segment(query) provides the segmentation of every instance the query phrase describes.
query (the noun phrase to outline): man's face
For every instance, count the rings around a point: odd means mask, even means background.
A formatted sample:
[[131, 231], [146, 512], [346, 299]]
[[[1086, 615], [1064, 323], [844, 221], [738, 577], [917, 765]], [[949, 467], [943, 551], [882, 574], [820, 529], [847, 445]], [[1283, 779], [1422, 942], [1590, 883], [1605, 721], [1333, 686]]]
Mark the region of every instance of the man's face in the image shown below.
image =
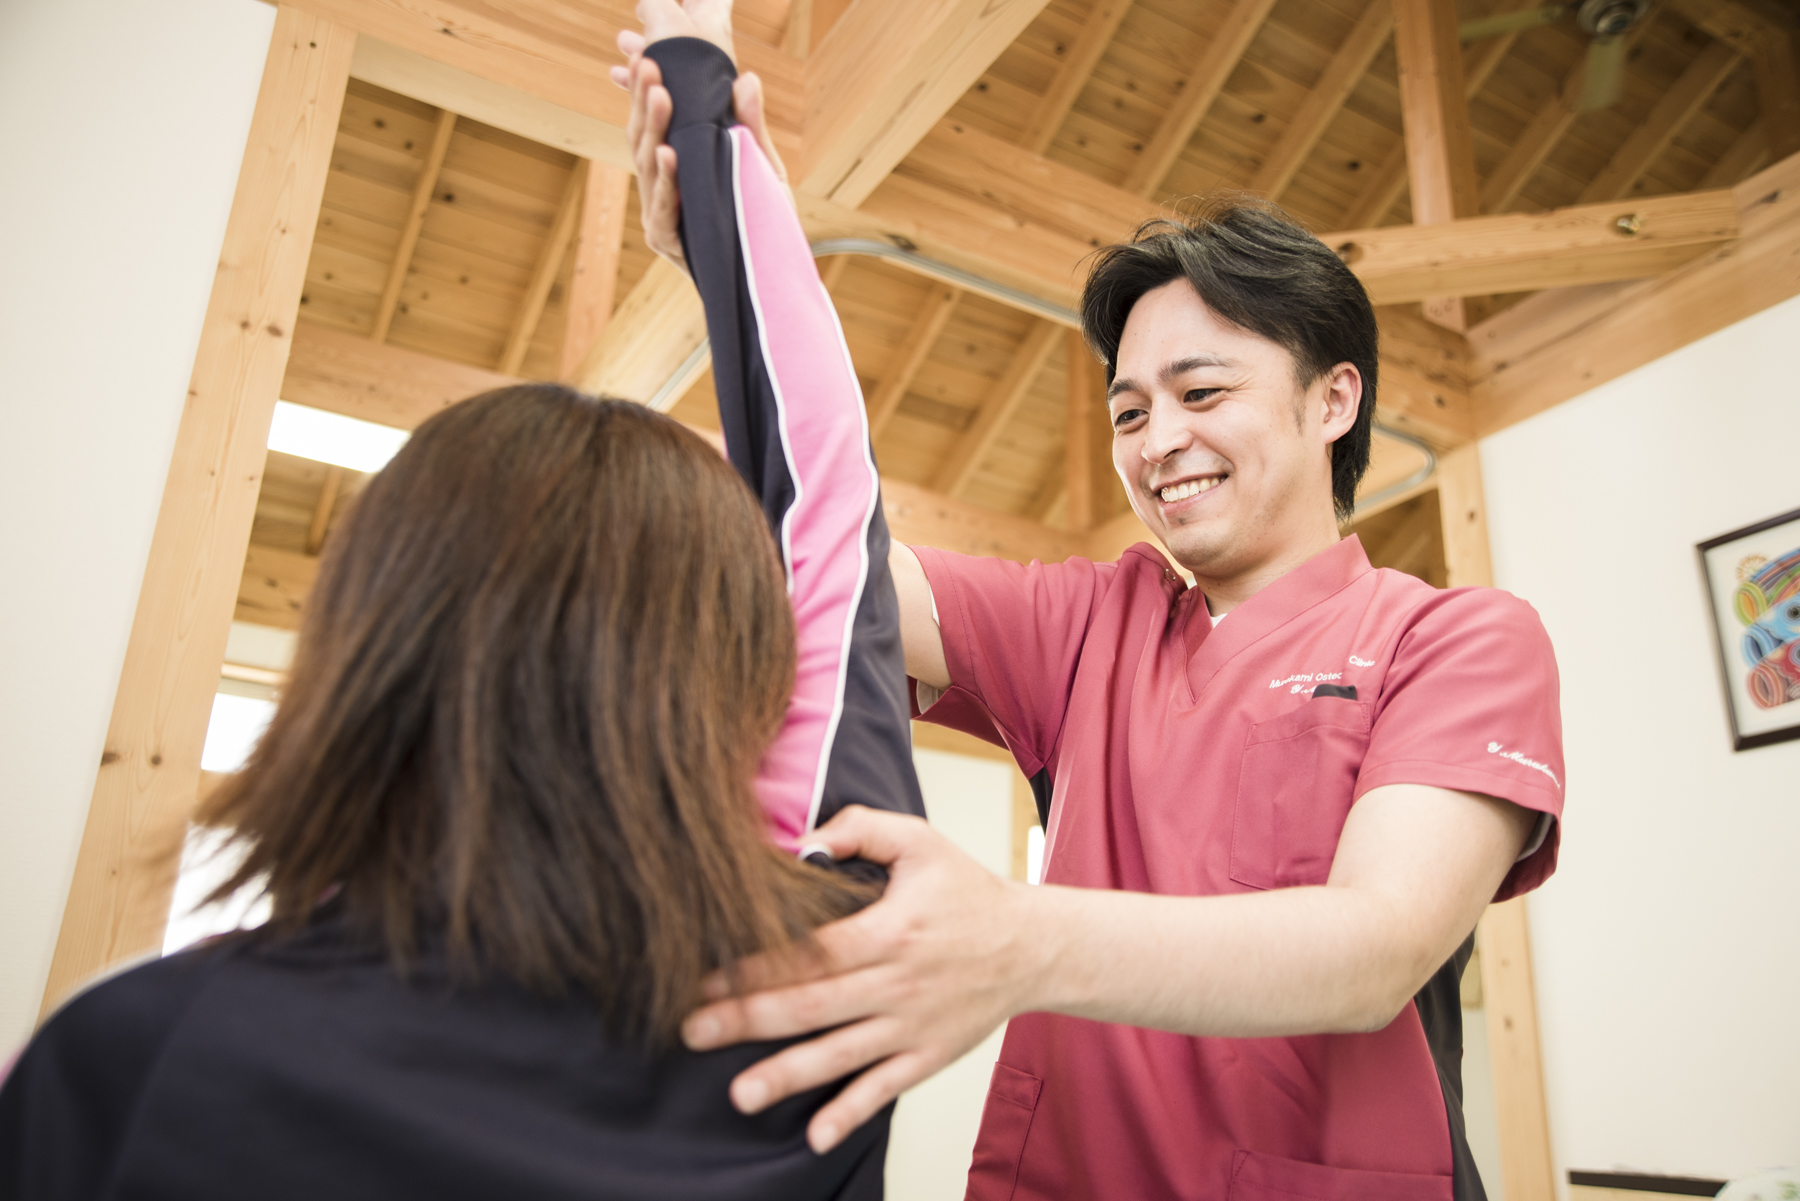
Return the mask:
[[1361, 381], [1354, 368], [1344, 363], [1304, 389], [1297, 384], [1294, 356], [1276, 343], [1226, 322], [1210, 309], [1186, 280], [1177, 280], [1147, 293], [1132, 308], [1123, 332], [1109, 405], [1114, 431], [1114, 462], [1137, 514], [1181, 564], [1203, 579], [1226, 580], [1253, 571], [1336, 532], [1331, 497], [1329, 444], [1353, 423]]

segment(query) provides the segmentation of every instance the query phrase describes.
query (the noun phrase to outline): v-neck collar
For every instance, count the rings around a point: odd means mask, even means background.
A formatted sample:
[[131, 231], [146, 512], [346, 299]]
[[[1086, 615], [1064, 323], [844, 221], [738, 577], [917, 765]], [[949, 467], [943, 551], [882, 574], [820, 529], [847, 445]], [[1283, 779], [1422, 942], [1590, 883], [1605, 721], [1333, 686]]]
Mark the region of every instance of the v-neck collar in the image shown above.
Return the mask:
[[1186, 624], [1188, 658], [1187, 675], [1193, 699], [1197, 699], [1215, 674], [1236, 655], [1373, 569], [1357, 537], [1354, 533], [1300, 565], [1228, 612], [1229, 619], [1213, 626], [1202, 597], [1199, 610]]

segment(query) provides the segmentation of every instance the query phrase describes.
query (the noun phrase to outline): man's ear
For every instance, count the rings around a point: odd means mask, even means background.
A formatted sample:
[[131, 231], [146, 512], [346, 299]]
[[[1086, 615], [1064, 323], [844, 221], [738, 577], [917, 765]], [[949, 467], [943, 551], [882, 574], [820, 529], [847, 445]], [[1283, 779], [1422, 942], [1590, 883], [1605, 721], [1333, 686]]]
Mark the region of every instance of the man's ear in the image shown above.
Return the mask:
[[1323, 388], [1320, 400], [1323, 407], [1322, 435], [1327, 445], [1336, 441], [1352, 430], [1358, 415], [1363, 393], [1363, 386], [1359, 368], [1348, 362], [1342, 362], [1331, 368], [1322, 379]]

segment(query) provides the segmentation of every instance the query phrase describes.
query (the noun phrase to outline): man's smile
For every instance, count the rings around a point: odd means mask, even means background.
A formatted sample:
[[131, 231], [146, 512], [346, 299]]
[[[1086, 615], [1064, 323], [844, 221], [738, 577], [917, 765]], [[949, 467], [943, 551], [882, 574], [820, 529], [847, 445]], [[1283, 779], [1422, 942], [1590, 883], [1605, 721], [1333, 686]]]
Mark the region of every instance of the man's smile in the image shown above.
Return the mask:
[[1215, 489], [1229, 478], [1229, 473], [1216, 473], [1189, 478], [1162, 485], [1154, 489], [1154, 493], [1160, 500], [1166, 514], [1178, 506], [1183, 507], [1182, 502], [1192, 501]]

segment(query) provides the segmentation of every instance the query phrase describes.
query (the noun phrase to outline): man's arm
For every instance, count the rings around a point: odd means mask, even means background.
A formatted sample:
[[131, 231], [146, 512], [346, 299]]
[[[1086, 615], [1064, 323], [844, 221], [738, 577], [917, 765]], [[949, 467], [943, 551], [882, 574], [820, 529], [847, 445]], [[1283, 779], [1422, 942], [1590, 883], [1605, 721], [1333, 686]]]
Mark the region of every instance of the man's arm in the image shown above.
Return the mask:
[[934, 609], [932, 592], [926, 575], [917, 557], [909, 547], [895, 540], [891, 547], [889, 557], [890, 568], [899, 601], [901, 634], [907, 674], [927, 686], [940, 692], [949, 687], [951, 682], [944, 646]]
[[1536, 815], [1507, 801], [1426, 786], [1392, 785], [1369, 792], [1352, 808], [1326, 885], [1220, 897], [1178, 897], [1018, 884], [991, 875], [919, 821], [852, 809], [817, 833], [835, 856], [857, 855], [889, 865], [893, 882], [877, 905], [820, 931], [820, 941], [836, 974], [823, 977], [795, 964], [763, 963], [753, 981], [767, 991], [712, 1004], [689, 1018], [683, 1035], [697, 1049], [839, 1027], [757, 1064], [736, 1078], [732, 1099], [747, 1112], [866, 1067], [810, 1124], [809, 1141], [822, 1152], [903, 1091], [959, 1057], [1012, 1015], [1043, 1010], [1194, 1035], [1246, 1037], [1374, 1030], [1385, 1026], [1468, 935], [1522, 848]]

